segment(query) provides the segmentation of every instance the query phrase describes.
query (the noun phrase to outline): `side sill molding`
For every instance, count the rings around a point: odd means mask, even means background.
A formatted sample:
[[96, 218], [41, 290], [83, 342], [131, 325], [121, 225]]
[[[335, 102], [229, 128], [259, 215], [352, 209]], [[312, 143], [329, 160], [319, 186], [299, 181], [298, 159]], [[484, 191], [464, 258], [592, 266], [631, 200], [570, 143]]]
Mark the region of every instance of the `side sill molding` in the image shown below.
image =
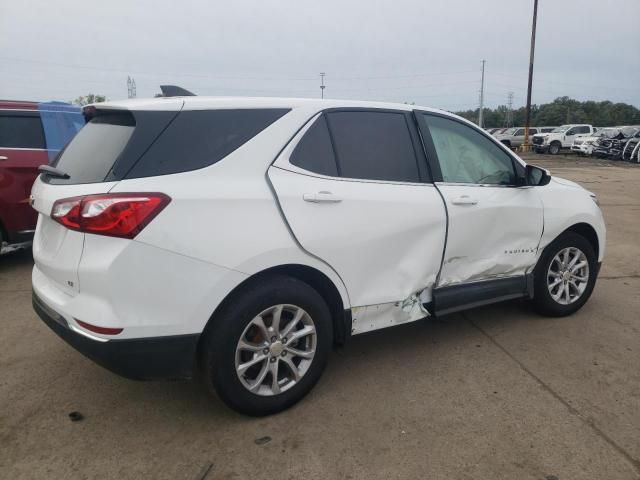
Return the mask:
[[444, 315], [480, 306], [511, 299], [526, 297], [532, 294], [532, 282], [524, 275], [522, 276], [492, 279], [488, 280], [444, 287], [433, 289], [433, 307], [435, 316]]

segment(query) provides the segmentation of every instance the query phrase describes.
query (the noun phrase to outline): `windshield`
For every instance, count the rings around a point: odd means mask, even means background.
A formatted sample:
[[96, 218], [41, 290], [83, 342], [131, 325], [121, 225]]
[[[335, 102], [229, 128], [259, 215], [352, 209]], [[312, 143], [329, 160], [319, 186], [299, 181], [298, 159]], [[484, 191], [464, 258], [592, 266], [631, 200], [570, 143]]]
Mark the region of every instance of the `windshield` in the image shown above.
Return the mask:
[[509, 128], [501, 132], [501, 134], [506, 135], [513, 135], [516, 130], [516, 128]]
[[564, 126], [557, 127], [551, 131], [553, 132], [551, 133], [562, 133], [566, 131], [570, 128], [570, 126], [564, 125]]

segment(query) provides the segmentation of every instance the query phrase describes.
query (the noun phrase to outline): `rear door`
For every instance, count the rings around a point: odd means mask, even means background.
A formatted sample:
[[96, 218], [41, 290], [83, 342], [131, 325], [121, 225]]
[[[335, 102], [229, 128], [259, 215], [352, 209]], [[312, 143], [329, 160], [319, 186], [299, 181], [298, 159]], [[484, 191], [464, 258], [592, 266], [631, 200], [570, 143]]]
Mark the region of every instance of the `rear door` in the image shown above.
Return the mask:
[[[429, 295], [439, 270], [445, 238], [446, 216], [442, 199], [431, 182], [412, 118], [407, 112], [383, 110], [332, 110], [313, 119], [285, 149], [268, 173], [287, 221], [298, 241], [305, 250], [329, 264], [340, 276], [346, 285], [352, 306], [374, 305], [405, 300], [413, 294]], [[394, 322], [389, 314], [386, 318], [387, 325]]]
[[445, 199], [448, 213], [449, 225], [445, 255], [438, 283], [439, 287], [467, 284], [478, 281], [510, 277], [523, 280], [526, 272], [537, 260], [537, 248], [543, 231], [543, 209], [541, 200], [534, 188], [518, 185], [518, 178], [524, 174], [524, 167], [490, 137], [479, 130], [459, 120], [433, 113], [416, 112], [434, 171], [437, 187]]
[[28, 239], [34, 230], [37, 216], [29, 204], [29, 196], [32, 185], [37, 175], [37, 167], [47, 163], [48, 159], [43, 129], [39, 113], [35, 110], [0, 110], [0, 206], [2, 210], [1, 220], [4, 228], [10, 236], [10, 241], [17, 242]]

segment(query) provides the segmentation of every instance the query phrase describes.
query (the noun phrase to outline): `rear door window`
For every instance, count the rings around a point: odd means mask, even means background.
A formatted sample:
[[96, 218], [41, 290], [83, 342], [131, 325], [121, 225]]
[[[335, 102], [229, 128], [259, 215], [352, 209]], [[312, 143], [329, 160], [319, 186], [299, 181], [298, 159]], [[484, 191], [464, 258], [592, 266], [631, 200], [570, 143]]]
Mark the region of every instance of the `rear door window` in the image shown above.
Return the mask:
[[403, 112], [349, 111], [328, 112], [327, 117], [341, 176], [347, 178], [406, 182], [420, 182], [420, 178], [417, 161], [406, 117]]
[[0, 148], [44, 149], [46, 148], [43, 130], [40, 116], [34, 112], [25, 112], [7, 113], [0, 111]]
[[329, 132], [324, 115], [321, 115], [307, 131], [295, 148], [289, 159], [291, 164], [303, 169], [316, 173], [329, 176], [338, 176], [337, 166]]

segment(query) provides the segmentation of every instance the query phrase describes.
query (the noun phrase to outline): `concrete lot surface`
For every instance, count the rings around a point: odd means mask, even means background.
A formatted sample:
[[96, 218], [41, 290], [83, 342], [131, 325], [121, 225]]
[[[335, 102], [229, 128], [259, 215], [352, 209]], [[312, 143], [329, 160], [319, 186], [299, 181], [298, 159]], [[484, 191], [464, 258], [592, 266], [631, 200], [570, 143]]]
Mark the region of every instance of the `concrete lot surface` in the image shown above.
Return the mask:
[[[258, 419], [236, 415], [194, 382], [141, 383], [122, 379], [93, 364], [60, 340], [37, 318], [31, 308], [30, 251], [0, 258], [0, 479], [200, 479], [328, 479], [339, 478], [362, 479], [632, 479], [640, 477], [640, 167], [594, 160], [530, 155], [529, 162], [550, 168], [553, 174], [577, 181], [599, 195], [609, 231], [605, 262], [593, 297], [577, 315], [561, 319], [542, 318], [531, 312], [523, 302], [508, 303], [359, 336], [333, 354], [327, 372], [309, 396], [294, 408], [275, 416]], [[80, 411], [85, 419], [72, 423], [67, 414]]]

